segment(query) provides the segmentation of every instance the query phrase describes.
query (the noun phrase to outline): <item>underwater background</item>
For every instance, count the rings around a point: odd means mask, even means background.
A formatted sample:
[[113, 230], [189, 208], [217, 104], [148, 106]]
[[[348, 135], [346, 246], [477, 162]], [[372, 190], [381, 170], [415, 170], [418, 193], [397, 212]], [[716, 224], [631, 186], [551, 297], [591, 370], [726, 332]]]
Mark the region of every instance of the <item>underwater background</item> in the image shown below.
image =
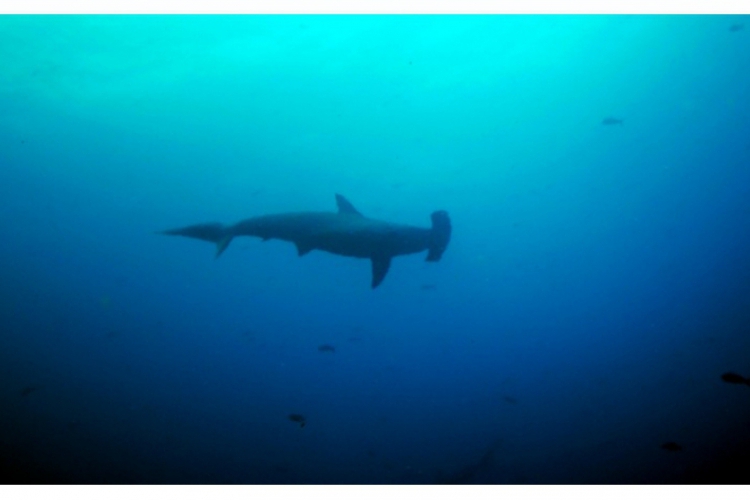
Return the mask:
[[[721, 379], [728, 372], [750, 378], [750, 19], [744, 16], [257, 16], [1, 16], [0, 34], [0, 480], [12, 483], [658, 483], [748, 482], [750, 478], [750, 387]], [[155, 234], [161, 230], [209, 221], [229, 223], [257, 215], [304, 210], [335, 211], [334, 193], [344, 194], [365, 216], [429, 228], [431, 211], [448, 210], [454, 236], [440, 263], [424, 262], [424, 254], [396, 258], [380, 288], [370, 289], [370, 262], [315, 251], [301, 258], [290, 243], [240, 238], [217, 260], [211, 244]]]

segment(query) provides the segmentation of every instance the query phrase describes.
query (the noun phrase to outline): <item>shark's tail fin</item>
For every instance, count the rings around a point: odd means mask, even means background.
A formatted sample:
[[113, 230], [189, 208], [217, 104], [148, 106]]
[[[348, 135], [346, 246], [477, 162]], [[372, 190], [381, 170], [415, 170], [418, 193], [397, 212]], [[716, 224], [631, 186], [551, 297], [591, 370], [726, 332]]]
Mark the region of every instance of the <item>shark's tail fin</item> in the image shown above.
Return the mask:
[[217, 244], [216, 257], [217, 259], [229, 245], [233, 237], [227, 230], [225, 226], [219, 223], [207, 223], [205, 224], [199, 224], [171, 230], [163, 231], [160, 234], [184, 236], [211, 242]]
[[446, 211], [441, 210], [433, 212], [431, 216], [432, 222], [432, 227], [428, 254], [426, 260], [429, 261], [438, 261], [441, 257], [448, 245], [451, 237], [451, 224], [450, 219]]

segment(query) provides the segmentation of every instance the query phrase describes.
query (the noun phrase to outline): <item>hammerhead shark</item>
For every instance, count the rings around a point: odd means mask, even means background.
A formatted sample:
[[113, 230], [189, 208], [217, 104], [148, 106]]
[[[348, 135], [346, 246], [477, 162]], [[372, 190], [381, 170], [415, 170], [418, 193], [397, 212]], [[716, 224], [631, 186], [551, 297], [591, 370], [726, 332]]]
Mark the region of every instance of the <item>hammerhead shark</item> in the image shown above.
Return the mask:
[[299, 257], [315, 249], [343, 256], [370, 259], [372, 264], [372, 289], [376, 288], [382, 282], [388, 271], [393, 257], [427, 251], [426, 261], [432, 262], [439, 261], [451, 238], [451, 223], [447, 211], [439, 210], [431, 214], [432, 228], [424, 228], [372, 219], [364, 216], [343, 196], [336, 194], [338, 212], [297, 212], [267, 215], [249, 218], [230, 226], [219, 223], [205, 223], [164, 231], [160, 234], [183, 236], [216, 243], [216, 259], [225, 251], [234, 237], [241, 236], [259, 237], [264, 241], [276, 239], [295, 243]]

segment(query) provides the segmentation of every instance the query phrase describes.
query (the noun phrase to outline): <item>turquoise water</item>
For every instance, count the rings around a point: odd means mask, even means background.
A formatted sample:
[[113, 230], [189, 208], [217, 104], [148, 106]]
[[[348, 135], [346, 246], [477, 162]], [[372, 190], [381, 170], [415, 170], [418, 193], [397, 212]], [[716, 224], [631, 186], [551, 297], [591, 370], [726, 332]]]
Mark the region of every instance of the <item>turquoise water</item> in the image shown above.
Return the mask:
[[[750, 442], [750, 388], [720, 380], [725, 371], [750, 377], [750, 224], [750, 37], [750, 19], [742, 16], [237, 16], [200, 17], [1, 16], [0, 21], [0, 273], [0, 461], [3, 482], [206, 483], [659, 483], [745, 480]], [[161, 230], [210, 221], [229, 223], [257, 215], [307, 210], [335, 211], [334, 193], [344, 194], [365, 216], [428, 228], [433, 210], [447, 210], [453, 222], [453, 238], [440, 263], [425, 263], [423, 254], [395, 258], [382, 286], [370, 289], [370, 262], [314, 251], [300, 259], [292, 244], [239, 237], [218, 260], [210, 244], [154, 234]], [[661, 448], [667, 442], [679, 443], [680, 452]]]

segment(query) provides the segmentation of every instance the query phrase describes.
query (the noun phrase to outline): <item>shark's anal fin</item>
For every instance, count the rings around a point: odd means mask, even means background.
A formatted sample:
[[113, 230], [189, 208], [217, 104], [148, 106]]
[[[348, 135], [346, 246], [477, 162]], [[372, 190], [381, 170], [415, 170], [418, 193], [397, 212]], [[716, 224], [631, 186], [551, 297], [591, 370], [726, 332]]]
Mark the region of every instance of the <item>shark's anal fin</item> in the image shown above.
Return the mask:
[[371, 261], [372, 263], [372, 289], [376, 288], [383, 280], [387, 273], [389, 269], [391, 261], [391, 257], [373, 257]]
[[346, 198], [339, 194], [335, 194], [339, 214], [350, 214], [354, 215], [363, 216]]
[[297, 241], [296, 243], [295, 241], [296, 249], [297, 247], [298, 256], [302, 257], [303, 256], [310, 252], [314, 247], [313, 246], [301, 241]]

